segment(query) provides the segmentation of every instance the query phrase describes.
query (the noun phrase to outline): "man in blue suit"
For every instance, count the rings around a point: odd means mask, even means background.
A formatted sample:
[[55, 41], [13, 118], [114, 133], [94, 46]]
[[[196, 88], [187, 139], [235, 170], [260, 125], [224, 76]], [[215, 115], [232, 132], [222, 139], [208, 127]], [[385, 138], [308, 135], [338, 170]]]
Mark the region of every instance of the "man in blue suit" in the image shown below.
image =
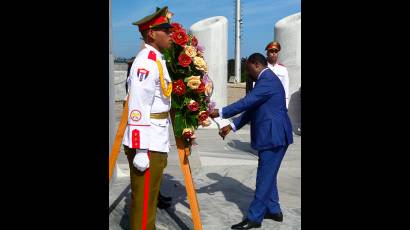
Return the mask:
[[222, 128], [219, 133], [224, 138], [231, 130], [235, 131], [240, 129], [246, 124], [251, 123], [251, 145], [253, 149], [258, 150], [258, 157], [259, 155], [256, 183], [255, 195], [250, 207], [246, 218], [241, 222], [232, 226], [231, 229], [243, 229], [260, 228], [263, 220], [268, 218], [279, 222], [283, 221], [283, 215], [279, 203], [279, 199], [277, 187], [277, 174], [282, 160], [289, 145], [293, 143], [292, 128], [290, 120], [287, 113], [285, 98], [285, 91], [280, 80], [267, 66], [267, 61], [263, 55], [259, 53], [255, 53], [248, 57], [246, 64], [246, 69], [249, 74], [256, 83], [253, 90], [243, 98], [236, 102], [221, 109], [220, 112], [217, 108], [211, 112], [210, 117], [214, 118], [220, 116], [223, 118], [229, 118], [238, 114], [243, 113], [238, 117], [233, 119], [233, 123]]

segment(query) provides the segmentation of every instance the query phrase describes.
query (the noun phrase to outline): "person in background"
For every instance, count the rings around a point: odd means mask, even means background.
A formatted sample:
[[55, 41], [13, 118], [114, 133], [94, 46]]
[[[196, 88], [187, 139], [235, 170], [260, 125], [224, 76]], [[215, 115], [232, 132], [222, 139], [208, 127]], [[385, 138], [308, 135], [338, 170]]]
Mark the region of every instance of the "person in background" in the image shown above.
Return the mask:
[[265, 47], [268, 65], [268, 66], [275, 74], [280, 80], [281, 81], [284, 88], [285, 92], [286, 107], [288, 108], [289, 100], [289, 78], [287, 68], [282, 64], [278, 62], [278, 57], [279, 53], [281, 50], [281, 46], [279, 42], [273, 41], [275, 42], [271, 42]]

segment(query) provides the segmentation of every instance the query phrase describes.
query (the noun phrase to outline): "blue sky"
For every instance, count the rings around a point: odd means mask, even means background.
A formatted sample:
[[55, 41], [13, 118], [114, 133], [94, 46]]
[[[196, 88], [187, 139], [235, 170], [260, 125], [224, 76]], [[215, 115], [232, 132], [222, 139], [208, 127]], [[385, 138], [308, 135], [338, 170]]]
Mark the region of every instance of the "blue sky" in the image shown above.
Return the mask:
[[[129, 57], [134, 56], [139, 49], [140, 43], [140, 34], [137, 27], [131, 24], [145, 16], [154, 12], [156, 7], [168, 6], [170, 11], [174, 13], [172, 21], [181, 23], [187, 29], [195, 23], [203, 19], [215, 16], [225, 16], [228, 20], [228, 58], [234, 58], [235, 12], [235, 0], [112, 0], [112, 6], [113, 51], [115, 57]], [[301, 0], [241, 0], [242, 16], [243, 20], [242, 29], [241, 57], [246, 57], [255, 52], [265, 53], [264, 49], [267, 43], [271, 41], [274, 37], [274, 24], [279, 20], [289, 15], [300, 12], [301, 8]]]

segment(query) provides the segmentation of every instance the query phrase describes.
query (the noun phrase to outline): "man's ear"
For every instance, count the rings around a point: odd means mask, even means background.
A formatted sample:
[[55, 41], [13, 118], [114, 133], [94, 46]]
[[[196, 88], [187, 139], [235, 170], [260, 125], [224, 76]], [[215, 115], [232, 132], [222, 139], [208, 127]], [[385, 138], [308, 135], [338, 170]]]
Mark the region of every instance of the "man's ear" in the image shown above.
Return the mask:
[[260, 65], [261, 67], [260, 63], [256, 62], [252, 64], [254, 65], [256, 69], [259, 69]]
[[155, 39], [156, 33], [155, 34], [154, 30], [150, 29], [148, 32], [148, 37], [152, 39]]

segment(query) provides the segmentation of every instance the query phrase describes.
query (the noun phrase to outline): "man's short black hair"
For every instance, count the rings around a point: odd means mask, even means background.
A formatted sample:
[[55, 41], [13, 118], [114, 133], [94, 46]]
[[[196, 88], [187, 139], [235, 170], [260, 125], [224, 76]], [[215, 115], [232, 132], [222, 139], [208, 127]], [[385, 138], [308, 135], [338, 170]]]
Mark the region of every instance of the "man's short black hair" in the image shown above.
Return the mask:
[[248, 57], [247, 61], [253, 64], [258, 63], [264, 66], [267, 66], [267, 60], [264, 55], [263, 55], [259, 53], [254, 53]]
[[142, 40], [146, 42], [148, 41], [148, 31], [150, 30], [147, 30], [140, 32], [142, 37]]

